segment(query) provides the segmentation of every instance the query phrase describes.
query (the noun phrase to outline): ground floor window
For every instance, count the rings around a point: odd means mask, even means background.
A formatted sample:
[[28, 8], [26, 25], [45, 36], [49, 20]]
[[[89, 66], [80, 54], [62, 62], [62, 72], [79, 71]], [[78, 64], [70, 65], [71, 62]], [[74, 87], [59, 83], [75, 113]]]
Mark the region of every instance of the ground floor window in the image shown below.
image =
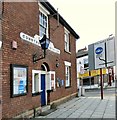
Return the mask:
[[35, 94], [39, 94], [37, 93], [41, 92], [41, 80], [40, 79], [41, 71], [37, 70], [32, 70], [32, 93]]
[[70, 87], [71, 85], [71, 63], [67, 61], [64, 61], [65, 65], [65, 87]]
[[36, 73], [34, 75], [34, 90], [35, 92], [39, 92], [39, 75], [40, 74]]
[[65, 66], [66, 71], [65, 71], [66, 83], [66, 87], [70, 86], [70, 67], [69, 66]]
[[87, 78], [83, 79], [83, 85], [94, 85], [94, 78], [93, 77], [91, 78]]
[[92, 77], [91, 80], [91, 85], [94, 85], [94, 77]]
[[90, 81], [88, 77], [87, 79], [83, 79], [83, 85], [90, 85]]

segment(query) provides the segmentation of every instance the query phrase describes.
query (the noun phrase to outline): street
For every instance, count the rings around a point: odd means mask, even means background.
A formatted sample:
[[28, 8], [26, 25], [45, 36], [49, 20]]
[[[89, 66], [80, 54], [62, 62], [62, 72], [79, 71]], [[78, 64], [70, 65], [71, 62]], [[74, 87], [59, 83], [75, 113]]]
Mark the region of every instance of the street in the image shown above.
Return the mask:
[[[86, 92], [84, 93], [86, 93], [85, 96], [88, 97], [93, 97], [98, 96], [99, 98], [99, 95], [101, 99], [101, 93], [100, 89], [97, 90], [90, 90]], [[103, 89], [103, 97], [108, 96], [112, 96], [110, 95], [115, 96], [115, 88], [109, 88], [107, 89]]]
[[108, 119], [113, 118], [114, 120], [115, 116], [115, 89], [113, 88], [109, 88], [111, 89], [105, 89], [104, 92], [104, 96], [102, 101], [100, 95], [100, 90], [94, 90], [85, 92], [85, 96], [77, 97], [57, 107], [57, 110], [45, 116], [39, 116], [36, 118], [88, 118], [86, 119], [95, 118], [110, 118]]

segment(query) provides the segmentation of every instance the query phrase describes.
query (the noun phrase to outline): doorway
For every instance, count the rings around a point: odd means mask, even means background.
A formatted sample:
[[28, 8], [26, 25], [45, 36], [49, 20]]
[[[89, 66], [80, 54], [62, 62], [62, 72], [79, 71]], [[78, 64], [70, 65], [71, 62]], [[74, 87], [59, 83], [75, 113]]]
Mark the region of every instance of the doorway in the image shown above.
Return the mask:
[[41, 106], [47, 105], [46, 104], [46, 93], [45, 80], [45, 74], [41, 74], [41, 91], [42, 89], [41, 96]]
[[40, 74], [41, 78], [40, 77], [41, 81], [41, 91], [42, 89], [41, 96], [41, 106], [42, 106], [46, 105], [48, 100], [47, 101], [48, 96], [47, 89], [47, 83], [48, 79], [47, 75], [48, 71], [50, 71], [48, 64], [44, 62], [41, 66], [41, 76]]

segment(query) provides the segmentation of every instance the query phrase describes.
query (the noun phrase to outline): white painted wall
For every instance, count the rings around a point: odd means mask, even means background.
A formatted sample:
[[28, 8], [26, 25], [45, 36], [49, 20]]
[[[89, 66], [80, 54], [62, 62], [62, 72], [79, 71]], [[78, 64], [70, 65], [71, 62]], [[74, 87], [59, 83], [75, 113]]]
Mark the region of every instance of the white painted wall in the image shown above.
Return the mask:
[[88, 55], [86, 56], [79, 58], [77, 58], [77, 86], [79, 89], [80, 84], [80, 80], [78, 78], [79, 78], [78, 73], [81, 72], [81, 65], [84, 70], [84, 59], [88, 59]]

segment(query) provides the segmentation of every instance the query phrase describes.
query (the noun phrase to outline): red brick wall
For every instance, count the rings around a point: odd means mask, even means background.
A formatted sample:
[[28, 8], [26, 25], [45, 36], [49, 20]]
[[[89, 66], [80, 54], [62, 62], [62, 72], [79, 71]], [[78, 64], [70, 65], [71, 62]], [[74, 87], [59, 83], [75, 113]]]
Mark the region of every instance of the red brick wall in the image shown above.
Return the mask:
[[[51, 40], [54, 44], [55, 47], [61, 50], [61, 54], [59, 55], [48, 50], [47, 53], [46, 59], [41, 60], [37, 63], [35, 65], [32, 61], [32, 54], [33, 54], [38, 51], [41, 53], [41, 48], [35, 45], [25, 41], [21, 40], [20, 36], [19, 36], [21, 31], [33, 37], [34, 35], [39, 33], [39, 17], [38, 19], [39, 9], [38, 5], [36, 2], [32, 3], [11, 3], [13, 2], [7, 3], [5, 1], [4, 6], [4, 10], [2, 22], [3, 38], [3, 67], [2, 71], [3, 77], [2, 85], [3, 107], [3, 117], [9, 118], [15, 116], [20, 113], [27, 110], [31, 109], [34, 107], [40, 106], [40, 97], [39, 95], [34, 97], [32, 97], [32, 69], [39, 70], [41, 69], [41, 65], [44, 61], [45, 62], [49, 65], [51, 71], [56, 71], [56, 78], [58, 77], [61, 79], [65, 80], [65, 68], [64, 61], [68, 61], [71, 62], [72, 66], [71, 72], [72, 80], [72, 87], [67, 89], [64, 88], [66, 87], [57, 88], [56, 91], [51, 93], [51, 101], [55, 100], [68, 95], [76, 92], [77, 91], [76, 80], [76, 62], [75, 57], [76, 59], [75, 41], [74, 37], [70, 34], [71, 50], [71, 54], [65, 52], [64, 49], [64, 28], [60, 23], [60, 25], [54, 32], [50, 27], [50, 36]], [[17, 97], [11, 98], [10, 95], [10, 64], [15, 64], [24, 65], [28, 66], [28, 94], [24, 96]], [[14, 39], [18, 43], [18, 47], [15, 51], [11, 47], [11, 43]], [[57, 21], [51, 17], [50, 22], [50, 26], [54, 29], [56, 25]], [[61, 65], [57, 68], [55, 63], [58, 61], [56, 61], [57, 59], [60, 64]]]
[[[50, 23], [50, 38], [53, 43], [54, 43], [55, 47], [60, 49], [61, 50], [61, 54], [57, 56], [59, 57], [57, 58], [59, 63], [60, 63], [60, 65], [57, 69], [56, 67], [56, 78], [61, 78], [59, 79], [64, 80], [64, 87], [58, 88], [57, 87], [56, 92], [51, 93], [51, 101], [64, 97], [76, 92], [77, 90], [77, 86], [76, 69], [76, 58], [75, 60], [76, 56], [76, 41], [72, 34], [70, 34], [70, 44], [71, 42], [70, 48], [71, 54], [66, 52], [65, 53], [64, 47], [65, 49], [64, 44], [64, 28], [60, 23], [58, 28], [57, 26], [58, 25], [57, 21], [53, 18], [52, 17], [49, 19]], [[71, 88], [65, 88], [65, 66], [64, 61], [72, 62], [71, 63]]]
[[[7, 3], [5, 1], [4, 5], [3, 24], [3, 88], [3, 117], [11, 117], [28, 109], [30, 109], [34, 107], [35, 106], [39, 106], [40, 102], [40, 100], [39, 96], [35, 97], [32, 97], [32, 90], [31, 86], [32, 80], [32, 69], [33, 65], [32, 60], [32, 55], [37, 48], [38, 50], [38, 47], [37, 46], [22, 40], [21, 39], [19, 36], [21, 31], [33, 37], [36, 33], [37, 35], [39, 31], [38, 22], [39, 22], [38, 17], [38, 5], [36, 2], [32, 3], [11, 3], [13, 2]], [[28, 77], [28, 94], [25, 96], [10, 98], [10, 64], [14, 64], [27, 65], [28, 67], [28, 72], [29, 76]], [[18, 48], [15, 50], [11, 49], [11, 43], [14, 39], [17, 43], [18, 44]], [[34, 67], [36, 70], [36, 65]]]
[[[0, 47], [0, 119], [2, 119], [2, 49]], [[0, 41], [2, 41], [2, 28], [1, 19], [0, 22]], [[2, 3], [0, 3], [0, 19], [2, 16], [1, 17], [2, 8]]]

